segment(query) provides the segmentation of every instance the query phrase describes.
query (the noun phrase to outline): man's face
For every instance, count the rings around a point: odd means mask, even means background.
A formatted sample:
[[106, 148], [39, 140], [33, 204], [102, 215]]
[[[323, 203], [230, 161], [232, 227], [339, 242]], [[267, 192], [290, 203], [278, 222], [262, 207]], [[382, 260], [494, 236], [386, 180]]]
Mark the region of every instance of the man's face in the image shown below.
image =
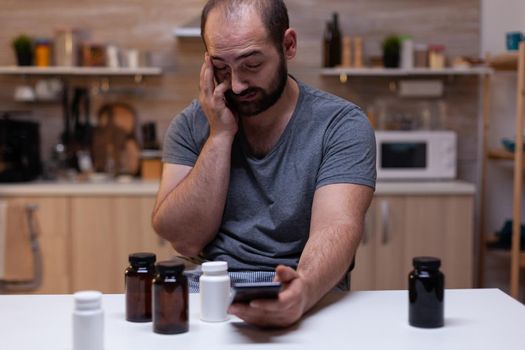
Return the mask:
[[231, 81], [231, 89], [226, 92], [225, 96], [228, 106], [234, 113], [244, 117], [252, 116], [262, 113], [276, 103], [283, 91], [287, 80], [287, 67], [282, 49], [277, 50], [274, 44], [269, 38], [259, 16], [253, 11], [246, 11], [232, 22], [226, 23], [219, 11], [215, 10], [210, 13], [206, 26], [206, 41], [209, 54], [212, 60], [215, 77], [219, 84], [226, 80]]

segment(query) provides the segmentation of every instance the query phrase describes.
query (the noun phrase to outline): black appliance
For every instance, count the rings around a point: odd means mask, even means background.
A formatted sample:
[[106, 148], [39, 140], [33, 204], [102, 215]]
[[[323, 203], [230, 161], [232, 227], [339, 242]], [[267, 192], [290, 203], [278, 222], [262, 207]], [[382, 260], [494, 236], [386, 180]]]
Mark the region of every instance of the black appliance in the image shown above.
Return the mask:
[[5, 116], [0, 118], [0, 183], [31, 181], [35, 179], [41, 174], [42, 168], [40, 154], [40, 141], [39, 124], [31, 121], [26, 121], [12, 120]]

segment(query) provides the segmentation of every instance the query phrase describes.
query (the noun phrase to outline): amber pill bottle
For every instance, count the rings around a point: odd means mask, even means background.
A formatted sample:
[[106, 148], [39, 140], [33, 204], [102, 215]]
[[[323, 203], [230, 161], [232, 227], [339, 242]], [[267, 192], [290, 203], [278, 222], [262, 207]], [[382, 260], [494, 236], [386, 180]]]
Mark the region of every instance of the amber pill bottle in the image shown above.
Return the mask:
[[157, 275], [153, 281], [153, 330], [155, 333], [168, 334], [175, 334], [187, 332], [189, 328], [188, 312], [189, 306], [188, 283], [186, 276], [183, 275], [184, 267], [184, 263], [177, 261], [164, 261], [156, 264]]
[[129, 255], [129, 261], [130, 265], [125, 271], [125, 285], [126, 307], [126, 320], [132, 322], [150, 322], [152, 319], [152, 282], [155, 276], [155, 266], [156, 256], [152, 253], [135, 253]]
[[411, 326], [425, 328], [435, 328], [444, 326], [444, 275], [439, 269], [441, 263], [440, 259], [432, 257], [414, 257], [413, 262], [414, 269], [409, 275], [408, 281], [409, 283], [409, 323]]

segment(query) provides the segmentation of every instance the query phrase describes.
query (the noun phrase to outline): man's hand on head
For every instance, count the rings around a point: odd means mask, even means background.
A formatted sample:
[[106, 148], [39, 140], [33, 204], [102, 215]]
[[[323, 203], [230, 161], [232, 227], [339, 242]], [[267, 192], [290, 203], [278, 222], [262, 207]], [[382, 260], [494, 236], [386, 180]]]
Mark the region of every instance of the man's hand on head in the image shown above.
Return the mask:
[[277, 300], [254, 300], [247, 304], [236, 303], [231, 305], [228, 311], [229, 313], [238, 317], [248, 323], [258, 326], [268, 328], [282, 328], [290, 326], [296, 323], [306, 311], [308, 294], [307, 286], [302, 276], [296, 271], [289, 267], [280, 265], [276, 269], [276, 273], [275, 280], [283, 283], [283, 288]]
[[200, 88], [199, 101], [210, 126], [210, 135], [221, 135], [234, 136], [238, 129], [238, 119], [226, 105], [225, 93], [230, 89], [231, 84], [229, 80], [225, 80], [217, 85], [214, 76], [214, 69], [209, 55], [206, 52], [204, 62], [201, 68], [200, 77]]

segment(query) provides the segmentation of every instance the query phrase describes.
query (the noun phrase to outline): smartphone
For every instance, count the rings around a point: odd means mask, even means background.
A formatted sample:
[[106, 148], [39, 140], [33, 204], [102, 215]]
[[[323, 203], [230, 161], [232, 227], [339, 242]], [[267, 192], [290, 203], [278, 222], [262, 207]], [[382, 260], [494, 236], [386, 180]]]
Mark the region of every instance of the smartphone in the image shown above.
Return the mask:
[[282, 286], [281, 282], [259, 282], [255, 283], [235, 283], [233, 286], [233, 291], [234, 295], [232, 303], [247, 303], [252, 300], [259, 299], [277, 299]]

